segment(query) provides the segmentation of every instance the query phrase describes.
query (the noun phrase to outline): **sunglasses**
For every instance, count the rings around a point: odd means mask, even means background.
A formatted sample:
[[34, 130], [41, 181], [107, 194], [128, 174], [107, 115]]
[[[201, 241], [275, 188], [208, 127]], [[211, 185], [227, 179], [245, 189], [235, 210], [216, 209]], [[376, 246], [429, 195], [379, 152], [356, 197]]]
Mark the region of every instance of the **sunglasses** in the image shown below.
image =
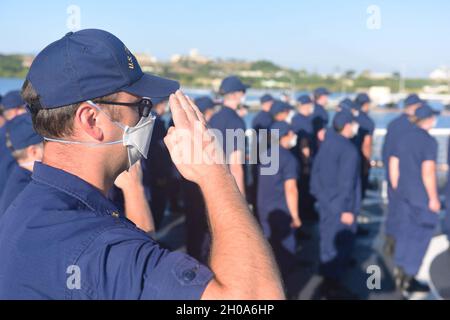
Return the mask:
[[112, 105], [125, 106], [137, 108], [140, 117], [148, 117], [153, 107], [153, 105], [152, 101], [148, 98], [144, 98], [139, 101], [135, 103], [114, 102], [109, 101], [105, 101], [99, 100], [101, 101], [95, 101], [95, 103], [99, 104]]

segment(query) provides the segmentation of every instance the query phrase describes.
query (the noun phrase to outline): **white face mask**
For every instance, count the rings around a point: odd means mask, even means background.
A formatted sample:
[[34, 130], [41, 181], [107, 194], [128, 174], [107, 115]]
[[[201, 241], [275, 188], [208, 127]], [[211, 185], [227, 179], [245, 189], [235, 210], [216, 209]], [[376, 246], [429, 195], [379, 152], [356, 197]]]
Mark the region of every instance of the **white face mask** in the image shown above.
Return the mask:
[[292, 121], [294, 117], [296, 114], [296, 112], [294, 110], [290, 110], [288, 116], [285, 121], [286, 122], [289, 124], [292, 124]]
[[246, 101], [246, 95], [242, 96], [240, 100], [240, 104], [241, 106], [245, 105]]
[[437, 127], [438, 123], [438, 119], [436, 118], [435, 118], [432, 125], [431, 129], [433, 129]]
[[352, 128], [353, 137], [354, 136], [356, 136], [359, 132], [360, 127], [358, 123], [353, 123]]
[[109, 115], [104, 112], [101, 108], [91, 101], [87, 101], [87, 103], [94, 107], [107, 116], [108, 119], [114, 124], [123, 130], [123, 136], [121, 140], [111, 142], [97, 143], [82, 142], [48, 138], [44, 137], [46, 141], [63, 143], [68, 144], [87, 145], [85, 146], [95, 147], [106, 146], [118, 144], [122, 144], [127, 147], [129, 163], [129, 168], [137, 162], [143, 157], [147, 159], [149, 149], [155, 121], [155, 118], [152, 114], [147, 117], [142, 117], [138, 123], [133, 128], [112, 120]]
[[289, 147], [290, 149], [294, 148], [297, 144], [298, 135], [297, 137], [296, 133], [292, 138], [289, 143]]

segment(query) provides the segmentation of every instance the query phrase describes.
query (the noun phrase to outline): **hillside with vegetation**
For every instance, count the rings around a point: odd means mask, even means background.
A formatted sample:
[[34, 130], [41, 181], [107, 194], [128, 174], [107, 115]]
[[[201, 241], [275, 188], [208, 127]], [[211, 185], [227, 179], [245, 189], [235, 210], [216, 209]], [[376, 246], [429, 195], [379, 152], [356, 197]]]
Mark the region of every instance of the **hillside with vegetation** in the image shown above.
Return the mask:
[[[282, 67], [270, 61], [263, 60], [251, 62], [233, 59], [218, 59], [214, 60], [203, 58], [179, 57], [176, 61], [160, 62], [145, 55], [137, 55], [144, 71], [179, 80], [185, 86], [196, 88], [218, 88], [221, 79], [227, 75], [234, 74], [239, 76], [254, 88], [268, 89], [301, 90], [310, 90], [319, 86], [325, 86], [334, 91], [347, 92], [365, 89], [375, 86], [389, 87], [392, 92], [398, 92], [403, 85], [405, 91], [419, 91], [425, 86], [433, 86], [445, 84], [426, 79], [404, 79], [402, 82], [400, 73], [394, 72], [381, 76], [375, 76], [369, 71], [357, 72], [349, 70], [328, 75]], [[31, 63], [33, 57], [26, 55], [0, 55], [0, 77], [13, 78], [24, 78]]]

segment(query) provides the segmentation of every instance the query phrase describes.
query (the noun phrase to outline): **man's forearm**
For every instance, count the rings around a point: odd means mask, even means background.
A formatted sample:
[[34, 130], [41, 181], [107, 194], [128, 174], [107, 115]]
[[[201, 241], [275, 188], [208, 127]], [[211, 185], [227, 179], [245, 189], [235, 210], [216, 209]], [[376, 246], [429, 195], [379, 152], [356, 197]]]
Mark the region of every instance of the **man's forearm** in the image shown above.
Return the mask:
[[278, 269], [268, 244], [264, 238], [256, 221], [248, 209], [247, 205], [238, 188], [232, 175], [225, 170], [220, 171], [213, 176], [209, 176], [201, 182], [200, 186], [205, 197], [212, 234], [211, 268], [215, 275], [215, 280], [224, 288], [227, 295], [223, 299], [280, 299], [284, 298], [283, 290]]
[[389, 160], [388, 164], [389, 168], [389, 181], [393, 189], [397, 189], [400, 177], [399, 166], [399, 159], [396, 157], [390, 157]]
[[435, 200], [439, 198], [438, 193], [437, 185], [436, 168], [435, 164], [430, 162], [431, 163], [426, 163], [423, 165], [422, 172], [422, 177], [427, 194], [429, 198], [430, 199]]
[[367, 161], [370, 161], [372, 156], [372, 137], [368, 135], [364, 138], [364, 141], [362, 147], [362, 152], [365, 159], [367, 159]]
[[428, 177], [424, 179], [424, 182], [428, 197], [431, 199], [435, 200], [439, 198], [438, 195], [436, 184], [436, 179], [432, 177]]
[[298, 202], [299, 204], [299, 195], [298, 190], [296, 185], [295, 187], [285, 188], [285, 194], [290, 214], [293, 220], [298, 219], [299, 219]]

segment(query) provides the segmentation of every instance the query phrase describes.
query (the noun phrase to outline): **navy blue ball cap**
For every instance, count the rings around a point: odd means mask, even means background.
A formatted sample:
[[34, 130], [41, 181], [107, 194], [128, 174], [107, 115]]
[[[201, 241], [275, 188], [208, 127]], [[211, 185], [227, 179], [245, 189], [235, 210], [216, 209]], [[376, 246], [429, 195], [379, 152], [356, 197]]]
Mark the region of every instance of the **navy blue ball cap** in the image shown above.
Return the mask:
[[9, 137], [13, 150], [19, 150], [27, 148], [29, 146], [35, 145], [43, 142], [43, 138], [38, 134], [35, 131], [32, 124], [32, 120], [30, 114], [27, 113], [16, 117], [7, 123], [6, 131]]
[[270, 110], [270, 113], [274, 116], [275, 116], [280, 113], [291, 110], [291, 106], [288, 104], [280, 100], [275, 100]]
[[331, 93], [328, 89], [323, 87], [320, 87], [314, 90], [314, 97], [317, 98], [324, 95], [330, 95]]
[[2, 99], [2, 104], [5, 110], [6, 110], [19, 107], [25, 105], [25, 101], [22, 99], [21, 92], [18, 90], [8, 92]]
[[372, 102], [371, 101], [370, 97], [365, 93], [361, 93], [356, 96], [354, 103], [360, 108], [365, 104], [368, 103]]
[[354, 117], [352, 113], [347, 109], [343, 109], [343, 110], [337, 113], [336, 114], [333, 120], [333, 125], [338, 128], [342, 128], [347, 124], [351, 123], [354, 121]]
[[344, 98], [339, 104], [339, 108], [342, 110], [348, 110], [357, 109], [356, 105], [348, 98]]
[[298, 97], [297, 102], [302, 105], [306, 104], [310, 104], [313, 103], [313, 102], [310, 96], [308, 95], [302, 95]]
[[268, 94], [263, 95], [260, 99], [260, 103], [262, 104], [273, 101], [275, 100], [272, 95]]
[[49, 45], [39, 53], [32, 64], [27, 77], [40, 97], [40, 106], [32, 106], [50, 109], [90, 100], [122, 91], [132, 94], [139, 97], [156, 98], [168, 97], [180, 87], [178, 82], [143, 73], [135, 57], [128, 49], [123, 42], [109, 32], [96, 29], [86, 29], [74, 33], [70, 32], [61, 39]]
[[207, 109], [213, 109], [217, 104], [208, 96], [204, 96], [202, 97], [196, 98], [194, 102], [195, 104], [203, 114]]
[[287, 135], [288, 135], [289, 132], [292, 131], [292, 127], [287, 123], [283, 121], [280, 121], [273, 123], [270, 129], [273, 130], [279, 130], [279, 137], [281, 138]]
[[411, 94], [406, 98], [404, 102], [404, 106], [407, 107], [412, 105], [419, 104], [423, 103], [423, 99], [422, 101], [417, 94]]
[[154, 107], [155, 106], [161, 103], [169, 100], [169, 97], [160, 97], [156, 98], [152, 98], [151, 100]]
[[241, 81], [239, 77], [235, 76], [229, 76], [222, 81], [219, 91], [223, 95], [235, 92], [246, 92], [250, 87], [251, 86], [245, 84]]
[[429, 104], [425, 103], [415, 111], [415, 117], [422, 120], [428, 118], [439, 115], [440, 113], [439, 111], [435, 110], [433, 110]]

